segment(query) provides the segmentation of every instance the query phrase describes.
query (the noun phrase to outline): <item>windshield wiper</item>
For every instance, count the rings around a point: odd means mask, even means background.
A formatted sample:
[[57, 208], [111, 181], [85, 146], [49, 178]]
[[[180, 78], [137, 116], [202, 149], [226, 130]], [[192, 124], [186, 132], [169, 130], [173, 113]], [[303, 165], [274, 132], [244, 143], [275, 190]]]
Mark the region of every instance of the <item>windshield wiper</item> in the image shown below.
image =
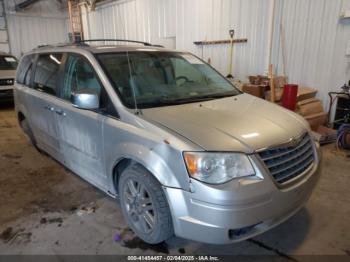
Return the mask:
[[197, 98], [204, 99], [210, 98], [215, 99], [229, 97], [235, 96], [239, 94], [240, 93], [234, 92], [227, 92], [225, 93], [215, 93], [202, 96], [200, 96]]
[[141, 103], [138, 106], [141, 108], [146, 108], [155, 107], [166, 106], [183, 104], [188, 103], [193, 103], [207, 101], [238, 95], [237, 92], [233, 93], [229, 92], [231, 93], [217, 94], [211, 94], [203, 96], [191, 97], [175, 99], [164, 97], [157, 99], [151, 102]]

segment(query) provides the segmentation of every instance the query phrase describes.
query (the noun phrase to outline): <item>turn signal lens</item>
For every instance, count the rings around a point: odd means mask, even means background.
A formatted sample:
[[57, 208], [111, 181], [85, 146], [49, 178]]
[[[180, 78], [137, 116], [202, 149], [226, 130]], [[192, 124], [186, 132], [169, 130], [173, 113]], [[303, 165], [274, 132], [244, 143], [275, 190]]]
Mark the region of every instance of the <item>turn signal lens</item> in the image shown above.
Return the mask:
[[195, 155], [188, 153], [187, 152], [184, 156], [187, 168], [189, 173], [192, 175], [196, 174], [198, 170], [198, 164], [197, 166], [198, 159], [199, 158]]

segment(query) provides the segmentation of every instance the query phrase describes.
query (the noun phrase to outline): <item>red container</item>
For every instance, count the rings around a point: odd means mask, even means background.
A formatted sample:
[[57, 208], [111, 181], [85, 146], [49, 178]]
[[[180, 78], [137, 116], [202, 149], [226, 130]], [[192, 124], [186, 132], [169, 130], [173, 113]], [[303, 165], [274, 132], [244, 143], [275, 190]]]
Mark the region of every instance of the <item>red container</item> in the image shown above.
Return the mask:
[[288, 84], [284, 86], [283, 93], [282, 102], [282, 106], [292, 111], [294, 111], [296, 110], [297, 98], [298, 89], [298, 85], [292, 84]]

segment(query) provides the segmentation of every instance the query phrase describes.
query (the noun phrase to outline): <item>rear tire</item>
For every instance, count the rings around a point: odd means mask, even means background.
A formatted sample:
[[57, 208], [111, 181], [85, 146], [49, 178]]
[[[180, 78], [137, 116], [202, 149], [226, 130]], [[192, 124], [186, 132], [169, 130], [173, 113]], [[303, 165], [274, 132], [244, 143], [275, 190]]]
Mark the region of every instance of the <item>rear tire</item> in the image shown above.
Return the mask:
[[144, 241], [151, 244], [157, 244], [166, 240], [174, 235], [171, 215], [167, 200], [160, 183], [144, 168], [138, 164], [132, 164], [123, 171], [120, 177], [118, 188], [120, 202], [123, 214], [127, 221], [130, 227], [135, 233], [139, 237]]
[[23, 119], [20, 123], [20, 125], [23, 131], [28, 137], [30, 141], [30, 142], [40, 153], [41, 151], [37, 146], [37, 144], [30, 127], [27, 120], [25, 119]]

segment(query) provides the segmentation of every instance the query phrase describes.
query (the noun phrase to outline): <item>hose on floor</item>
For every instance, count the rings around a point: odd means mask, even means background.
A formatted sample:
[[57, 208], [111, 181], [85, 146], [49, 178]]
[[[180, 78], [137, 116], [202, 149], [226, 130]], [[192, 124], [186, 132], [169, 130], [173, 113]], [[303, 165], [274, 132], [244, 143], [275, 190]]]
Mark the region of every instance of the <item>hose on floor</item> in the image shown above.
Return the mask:
[[337, 136], [337, 147], [340, 148], [350, 150], [350, 142], [349, 144], [350, 138], [350, 124], [344, 124], [338, 129]]

